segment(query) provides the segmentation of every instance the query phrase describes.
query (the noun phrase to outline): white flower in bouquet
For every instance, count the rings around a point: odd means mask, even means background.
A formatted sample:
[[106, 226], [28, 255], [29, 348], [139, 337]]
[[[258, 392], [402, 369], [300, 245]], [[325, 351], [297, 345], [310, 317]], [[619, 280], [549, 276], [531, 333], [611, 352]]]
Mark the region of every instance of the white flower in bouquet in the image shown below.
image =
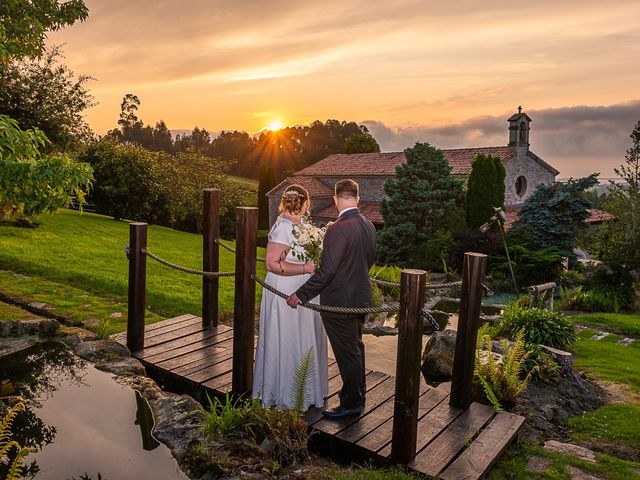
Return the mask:
[[295, 239], [291, 245], [292, 252], [295, 257], [304, 262], [313, 261], [317, 270], [320, 265], [320, 260], [322, 253], [324, 236], [326, 232], [326, 227], [322, 228], [316, 226], [307, 219], [303, 219], [300, 225], [294, 226], [293, 235]]

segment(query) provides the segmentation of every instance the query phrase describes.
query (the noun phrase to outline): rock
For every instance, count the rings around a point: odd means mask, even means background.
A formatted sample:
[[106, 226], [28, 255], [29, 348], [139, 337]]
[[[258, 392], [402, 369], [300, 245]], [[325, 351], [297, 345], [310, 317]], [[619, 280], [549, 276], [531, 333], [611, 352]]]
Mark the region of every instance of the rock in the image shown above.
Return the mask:
[[42, 302], [31, 302], [33, 303], [29, 303], [28, 306], [37, 309], [44, 310], [48, 310], [52, 309], [52, 306], [46, 303]]
[[84, 326], [91, 326], [95, 327], [101, 324], [102, 322], [102, 320], [94, 318], [90, 318], [83, 321]]
[[22, 274], [16, 273], [15, 273], [12, 275], [16, 278], [27, 279], [31, 277]]
[[489, 323], [494, 324], [502, 320], [504, 316], [500, 315], [487, 315], [481, 314], [480, 317], [480, 322], [481, 324], [485, 323]]
[[636, 339], [632, 338], [625, 337], [617, 342], [617, 344], [624, 346], [627, 346], [636, 341]]
[[121, 376], [145, 375], [145, 368], [136, 358], [127, 358], [111, 362], [102, 362], [95, 365], [97, 369], [109, 372]]
[[121, 318], [123, 317], [123, 313], [121, 312], [115, 312], [111, 314], [110, 317], [115, 318]]
[[595, 340], [597, 341], [601, 340], [609, 335], [609, 332], [599, 332], [591, 337], [591, 340]]
[[95, 333], [88, 330], [80, 327], [70, 326], [61, 326], [60, 333], [65, 334], [72, 335], [76, 335], [83, 341], [87, 341], [96, 340], [97, 338]]
[[[17, 352], [28, 348], [38, 342], [34, 337], [20, 337], [22, 338], [9, 339], [5, 339], [0, 342], [0, 358], [10, 355]], [[2, 324], [0, 321], [0, 325]]]
[[112, 361], [131, 357], [130, 351], [124, 346], [112, 340], [105, 339], [103, 340], [99, 340], [82, 342], [74, 346], [74, 350], [77, 355], [86, 360], [97, 363]]
[[57, 320], [53, 319], [44, 319], [39, 321], [38, 328], [38, 333], [42, 336], [52, 336], [60, 329], [60, 324]]
[[586, 472], [578, 468], [574, 467], [570, 465], [566, 465], [566, 469], [570, 476], [571, 480], [604, 480], [603, 478]]
[[596, 463], [597, 459], [595, 454], [593, 451], [581, 446], [573, 444], [559, 442], [555, 440], [550, 440], [544, 443], [544, 450], [576, 457], [591, 463]]
[[452, 330], [446, 330], [442, 332], [434, 332], [429, 339], [426, 345], [423, 353], [421, 370], [426, 379], [445, 379], [451, 377], [452, 373], [456, 339], [456, 332]]
[[526, 467], [527, 470], [533, 472], [541, 472], [549, 468], [554, 462], [550, 459], [545, 457], [537, 456], [532, 456], [529, 460]]

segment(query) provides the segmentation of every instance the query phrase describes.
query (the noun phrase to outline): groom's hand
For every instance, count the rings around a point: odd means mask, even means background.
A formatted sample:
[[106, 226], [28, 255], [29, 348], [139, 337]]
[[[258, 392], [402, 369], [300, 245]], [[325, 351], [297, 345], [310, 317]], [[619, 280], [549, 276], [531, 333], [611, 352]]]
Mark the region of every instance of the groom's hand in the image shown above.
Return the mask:
[[298, 304], [300, 303], [300, 299], [298, 297], [295, 292], [289, 296], [287, 300], [287, 304], [291, 307], [295, 309], [296, 309]]

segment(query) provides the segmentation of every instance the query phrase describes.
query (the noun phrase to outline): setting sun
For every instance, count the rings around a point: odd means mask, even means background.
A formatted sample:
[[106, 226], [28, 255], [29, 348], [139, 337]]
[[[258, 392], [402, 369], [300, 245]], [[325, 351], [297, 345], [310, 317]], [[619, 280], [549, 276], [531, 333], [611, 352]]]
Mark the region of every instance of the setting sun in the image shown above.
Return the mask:
[[282, 122], [278, 120], [275, 120], [271, 122], [268, 127], [269, 130], [276, 131], [282, 129], [284, 126]]

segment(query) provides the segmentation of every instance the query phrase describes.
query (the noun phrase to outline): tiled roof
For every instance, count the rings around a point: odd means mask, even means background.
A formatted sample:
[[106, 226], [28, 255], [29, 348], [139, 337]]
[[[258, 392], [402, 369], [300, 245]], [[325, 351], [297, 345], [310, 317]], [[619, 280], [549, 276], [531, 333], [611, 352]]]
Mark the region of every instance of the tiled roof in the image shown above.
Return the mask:
[[[362, 215], [374, 224], [381, 225], [384, 223], [380, 208], [380, 202], [366, 202], [364, 201], [359, 203], [359, 208]], [[334, 205], [330, 205], [313, 214], [313, 217], [332, 220], [337, 219], [337, 212]]]
[[267, 196], [283, 187], [286, 187], [290, 185], [297, 184], [305, 188], [309, 193], [312, 198], [332, 197], [334, 193], [333, 189], [321, 181], [313, 177], [296, 175], [296, 176], [287, 178], [267, 193]]
[[[333, 154], [302, 170], [295, 173], [294, 176], [334, 176], [338, 177], [361, 176], [395, 176], [396, 172], [395, 168], [406, 161], [404, 152], [393, 152], [391, 153]], [[442, 150], [444, 157], [451, 166], [453, 176], [465, 176], [470, 174], [472, 161], [477, 154], [487, 154], [498, 156], [504, 162], [516, 155], [516, 148], [504, 146], [496, 147], [485, 147]], [[530, 157], [544, 167], [556, 174], [560, 173], [533, 153], [529, 152]]]
[[614, 220], [615, 216], [608, 212], [602, 210], [596, 209], [587, 209], [587, 211], [591, 216], [585, 220], [585, 222], [594, 224], [597, 223]]
[[349, 154], [333, 154], [300, 171], [294, 173], [295, 177], [308, 175], [313, 176], [319, 175], [326, 176], [337, 176], [341, 177], [362, 175], [373, 176], [395, 176], [395, 167], [405, 162], [405, 157], [403, 152], [397, 152], [393, 153], [371, 153]]
[[[600, 223], [606, 221], [610, 221], [615, 219], [615, 216], [605, 211], [600, 210], [596, 209], [586, 209], [590, 216], [584, 222], [592, 224]], [[504, 229], [509, 229], [518, 218], [518, 215], [520, 208], [516, 206], [512, 206], [505, 209], [506, 218], [504, 224]]]

